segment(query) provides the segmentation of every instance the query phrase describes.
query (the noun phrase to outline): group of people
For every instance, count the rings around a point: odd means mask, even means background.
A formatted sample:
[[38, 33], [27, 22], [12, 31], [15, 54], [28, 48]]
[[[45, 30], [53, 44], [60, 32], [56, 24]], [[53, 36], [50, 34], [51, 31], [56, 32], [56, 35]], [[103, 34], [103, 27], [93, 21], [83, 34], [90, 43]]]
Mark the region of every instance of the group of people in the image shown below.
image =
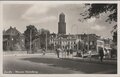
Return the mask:
[[71, 49], [62, 49], [59, 47], [60, 48], [56, 48], [56, 50], [55, 50], [58, 58], [60, 58], [60, 53], [62, 53], [62, 57], [64, 52], [65, 54], [65, 55], [69, 56], [70, 54], [73, 55], [73, 50]]
[[[71, 49], [69, 49], [65, 50], [59, 47], [60, 48], [56, 48], [56, 51], [55, 49], [57, 57], [60, 58], [60, 53], [64, 54], [63, 53], [65, 52], [68, 57], [70, 54], [73, 54], [73, 50]], [[42, 55], [45, 55], [46, 53], [46, 49], [44, 48], [42, 48]]]
[[[73, 56], [73, 50], [71, 49], [64, 50], [59, 47], [60, 48], [56, 48], [56, 51], [55, 49], [57, 57], [60, 58], [60, 53], [66, 52], [64, 53], [67, 53], [65, 55], [69, 56], [71, 53]], [[105, 56], [104, 51], [104, 50], [101, 46], [99, 49], [99, 53], [98, 51], [100, 59], [101, 63], [103, 60], [104, 54]], [[90, 49], [88, 53], [89, 53], [89, 57], [91, 60], [92, 54], [91, 56], [92, 51]], [[46, 51], [44, 47], [42, 50], [43, 55], [47, 54], [46, 53]]]
[[114, 54], [111, 52], [116, 52], [112, 49], [108, 49], [104, 48], [104, 50], [101, 46], [99, 49], [99, 51], [100, 61], [102, 62], [103, 61], [103, 57], [108, 58], [112, 58], [111, 54], [112, 55]]
[[[98, 54], [100, 61], [103, 62], [103, 58], [107, 55], [108, 55], [107, 51], [105, 51], [105, 49], [101, 47], [99, 47]], [[77, 56], [80, 56], [84, 58], [85, 57], [83, 57], [86, 52], [82, 51], [78, 52], [80, 53], [77, 52], [77, 54], [80, 54]], [[92, 50], [90, 50], [86, 53], [90, 54], [86, 57], [89, 57], [91, 61], [92, 55]]]

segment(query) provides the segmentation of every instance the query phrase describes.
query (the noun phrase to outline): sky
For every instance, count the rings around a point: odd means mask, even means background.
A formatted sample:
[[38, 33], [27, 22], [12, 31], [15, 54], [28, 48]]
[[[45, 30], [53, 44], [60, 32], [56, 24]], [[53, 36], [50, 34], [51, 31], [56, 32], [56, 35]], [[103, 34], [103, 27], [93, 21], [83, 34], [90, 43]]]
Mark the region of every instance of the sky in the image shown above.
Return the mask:
[[103, 37], [108, 38], [112, 38], [111, 31], [113, 27], [116, 23], [117, 22], [112, 22], [111, 24], [104, 21], [106, 20], [109, 13], [105, 13], [101, 14], [100, 18], [98, 19], [94, 17], [83, 22], [79, 21], [79, 19], [83, 20], [83, 17], [79, 15], [81, 14], [79, 13], [83, 13], [88, 7], [84, 7], [86, 6], [83, 4], [66, 4], [62, 3], [63, 4], [41, 3], [36, 4], [32, 3], [30, 4], [4, 4], [3, 7], [3, 29], [7, 30], [10, 26], [15, 27], [22, 33], [26, 30], [26, 26], [31, 25], [35, 25], [35, 26], [38, 30], [42, 28], [47, 29], [51, 32], [49, 33], [58, 33], [58, 26], [59, 18], [59, 14], [63, 12], [65, 14], [66, 30], [67, 34], [76, 34], [91, 33], [96, 34]]

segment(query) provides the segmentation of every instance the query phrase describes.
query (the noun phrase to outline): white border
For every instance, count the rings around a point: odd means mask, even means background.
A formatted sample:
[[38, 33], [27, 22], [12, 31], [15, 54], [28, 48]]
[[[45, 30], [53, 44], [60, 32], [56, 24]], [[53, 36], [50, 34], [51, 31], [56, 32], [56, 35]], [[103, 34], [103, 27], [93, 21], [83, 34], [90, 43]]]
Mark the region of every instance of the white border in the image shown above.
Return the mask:
[[3, 14], [2, 9], [3, 9], [2, 6], [2, 2], [0, 2], [0, 12], [1, 10], [0, 17], [0, 24], [1, 22], [0, 29], [0, 48], [1, 46], [0, 51], [1, 51], [0, 54], [0, 74], [2, 74], [2, 72], [3, 66], [2, 68], [3, 60], [3, 54], [2, 56], [3, 52], [2, 53], [3, 50], [3, 44], [2, 46], [3, 43], [2, 42], [3, 38], [2, 40], [2, 35], [3, 25], [2, 27], [3, 23], [3, 20], [2, 22], [3, 16], [2, 12]]
[[32, 4], [30, 3], [34, 4], [45, 3], [50, 3], [57, 4], [55, 3], [62, 4], [74, 4], [87, 3], [118, 3], [120, 1], [1, 1], [3, 5], [4, 4]]
[[[39, 76], [46, 77], [58, 77], [65, 76], [65, 77], [69, 76], [74, 77], [80, 77], [80, 76], [84, 77], [82, 76], [87, 77], [92, 76], [92, 77], [96, 76], [94, 77], [98, 76], [96, 77], [103, 77], [101, 76], [105, 77], [103, 76], [107, 77], [105, 76], [114, 77], [120, 77], [120, 65], [119, 67], [120, 63], [120, 60], [119, 62], [120, 56], [120, 51], [119, 53], [120, 50], [119, 43], [118, 41], [118, 59], [117, 62], [118, 62], [117, 67], [118, 67], [117, 70], [118, 74], [3, 74], [2, 72], [3, 66], [2, 68], [3, 61], [3, 57], [2, 53], [3, 55], [2, 50], [3, 52], [2, 48], [3, 50], [2, 45], [2, 33], [3, 29], [2, 26], [3, 28], [2, 19], [2, 14], [3, 16], [2, 11], [2, 5], [5, 4], [32, 4], [47, 3], [56, 4], [56, 3], [61, 4], [65, 3], [63, 4], [73, 4], [88, 3], [117, 3], [118, 5], [118, 23], [117, 21], [118, 27], [118, 35], [119, 35], [120, 35], [119, 28], [120, 30], [119, 26], [120, 20], [119, 22], [120, 12], [119, 14], [120, 10], [120, 2], [118, 1], [0, 1], [0, 13], [1, 11], [0, 16], [0, 24], [1, 22], [0, 31], [0, 40], [1, 38], [0, 45], [1, 49], [0, 50], [0, 62], [1, 60], [0, 64], [1, 62], [0, 67], [1, 65], [0, 73], [1, 75], [0, 76], [11, 77], [20, 77], [24, 76], [27, 77], [25, 76], [34, 77], [32, 76], [39, 77]], [[119, 41], [120, 37], [118, 36], [118, 40]]]

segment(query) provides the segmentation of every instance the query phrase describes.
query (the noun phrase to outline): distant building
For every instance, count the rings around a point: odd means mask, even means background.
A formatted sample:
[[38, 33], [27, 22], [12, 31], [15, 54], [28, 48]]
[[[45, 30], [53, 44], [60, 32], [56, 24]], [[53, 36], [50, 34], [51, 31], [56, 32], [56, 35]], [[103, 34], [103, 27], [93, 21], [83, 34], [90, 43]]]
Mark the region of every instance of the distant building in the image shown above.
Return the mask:
[[23, 50], [25, 49], [24, 44], [24, 35], [19, 32], [14, 26], [14, 28], [11, 27], [5, 31], [4, 29], [3, 34], [3, 50], [6, 51], [10, 51]]
[[85, 49], [86, 50], [92, 49], [90, 50], [96, 50], [97, 40], [97, 39], [100, 37], [94, 34], [84, 34], [70, 35], [71, 34], [65, 35], [53, 34], [50, 36], [50, 40], [49, 44], [51, 44], [55, 47], [54, 48], [57, 46], [60, 46], [61, 48], [68, 49], [81, 50]]
[[104, 43], [104, 47], [107, 49], [111, 49], [111, 45], [113, 44], [112, 39], [106, 38], [108, 39], [103, 39]]
[[78, 49], [76, 48], [77, 44], [77, 39], [73, 37], [75, 36], [71, 35], [61, 35], [55, 34], [57, 35], [51, 35], [49, 44], [53, 45], [54, 47], [55, 48], [60, 47], [64, 49]]
[[62, 12], [59, 16], [58, 29], [58, 34], [66, 34], [66, 25], [65, 18], [65, 14], [63, 13]]
[[82, 38], [80, 39], [83, 40], [85, 46], [87, 46], [86, 49], [89, 50], [96, 50], [97, 40], [101, 37], [96, 35], [96, 34], [78, 34], [78, 38]]
[[97, 40], [97, 53], [99, 51], [99, 47], [101, 47], [105, 50], [106, 49], [111, 49], [111, 45], [113, 44], [112, 41], [112, 39], [107, 38], [109, 39], [101, 38]]

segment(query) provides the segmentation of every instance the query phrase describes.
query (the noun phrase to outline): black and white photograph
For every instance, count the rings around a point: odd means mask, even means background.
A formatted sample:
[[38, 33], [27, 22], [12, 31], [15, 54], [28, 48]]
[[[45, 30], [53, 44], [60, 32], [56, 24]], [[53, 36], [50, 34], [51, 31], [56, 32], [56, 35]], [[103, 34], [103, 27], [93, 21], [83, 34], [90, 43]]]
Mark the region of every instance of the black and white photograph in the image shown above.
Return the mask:
[[27, 2], [21, 1], [20, 3], [18, 2], [6, 2], [8, 3], [3, 2], [2, 7], [2, 41], [2, 51], [3, 49], [2, 58], [2, 73], [5, 74], [40, 74], [77, 74], [108, 74], [118, 75], [118, 55], [118, 41], [117, 42], [118, 35], [118, 3], [116, 2], [109, 2], [111, 3], [105, 2], [88, 2], [90, 3], [79, 1], [65, 1], [67, 2], [61, 1], [45, 1]]

